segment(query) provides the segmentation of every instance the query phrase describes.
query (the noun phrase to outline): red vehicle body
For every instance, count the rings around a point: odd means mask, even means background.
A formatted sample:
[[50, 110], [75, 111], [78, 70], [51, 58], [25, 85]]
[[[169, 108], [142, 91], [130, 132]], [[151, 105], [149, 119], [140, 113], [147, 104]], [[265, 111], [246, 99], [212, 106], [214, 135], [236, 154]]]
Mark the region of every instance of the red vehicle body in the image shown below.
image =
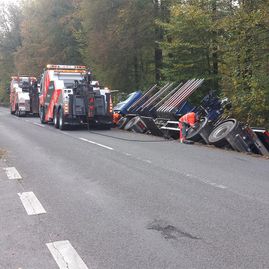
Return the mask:
[[112, 124], [112, 105], [110, 89], [105, 88], [101, 88], [95, 81], [94, 85], [86, 83], [85, 78], [88, 74], [88, 69], [84, 66], [60, 65], [47, 65], [47, 67], [43, 72], [40, 84], [39, 109], [41, 123], [53, 122], [56, 128], [64, 129], [68, 126], [75, 125], [103, 125], [109, 128]]

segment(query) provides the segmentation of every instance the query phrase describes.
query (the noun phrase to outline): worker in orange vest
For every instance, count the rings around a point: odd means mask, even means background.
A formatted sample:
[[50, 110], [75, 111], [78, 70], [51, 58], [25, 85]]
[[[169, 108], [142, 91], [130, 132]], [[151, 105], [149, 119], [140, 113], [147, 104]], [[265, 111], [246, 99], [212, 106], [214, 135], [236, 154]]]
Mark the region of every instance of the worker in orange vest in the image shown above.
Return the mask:
[[180, 138], [180, 142], [183, 143], [186, 139], [187, 132], [187, 128], [190, 127], [195, 128], [199, 120], [199, 114], [194, 112], [190, 112], [182, 116], [179, 120]]
[[120, 113], [114, 112], [113, 115], [113, 124], [116, 126], [118, 123], [121, 117]]

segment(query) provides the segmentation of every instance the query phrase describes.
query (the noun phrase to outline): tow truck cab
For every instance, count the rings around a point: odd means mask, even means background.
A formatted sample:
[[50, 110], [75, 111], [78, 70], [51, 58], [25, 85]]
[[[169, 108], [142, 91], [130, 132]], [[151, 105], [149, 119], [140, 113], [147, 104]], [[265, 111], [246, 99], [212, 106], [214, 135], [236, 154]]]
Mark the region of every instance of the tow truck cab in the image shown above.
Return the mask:
[[48, 65], [41, 76], [40, 89], [40, 118], [42, 123], [52, 122], [56, 128], [64, 129], [68, 126], [75, 125], [100, 125], [109, 128], [112, 123], [112, 103], [111, 94], [109, 89], [100, 87], [97, 81], [86, 80], [86, 78], [90, 78], [90, 74], [85, 66], [57, 65]]

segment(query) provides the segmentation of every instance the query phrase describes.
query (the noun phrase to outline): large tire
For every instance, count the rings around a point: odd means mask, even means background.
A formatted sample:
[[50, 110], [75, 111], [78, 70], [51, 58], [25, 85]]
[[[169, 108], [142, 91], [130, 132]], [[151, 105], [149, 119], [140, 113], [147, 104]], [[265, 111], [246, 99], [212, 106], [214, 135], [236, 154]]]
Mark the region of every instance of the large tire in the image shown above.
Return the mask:
[[139, 133], [145, 133], [147, 131], [147, 127], [143, 120], [140, 117], [136, 117], [136, 119], [131, 129], [136, 132]]
[[100, 128], [103, 130], [110, 130], [112, 126], [110, 125], [112, 124], [104, 124], [100, 125]]
[[15, 114], [15, 111], [12, 111], [12, 106], [10, 106], [10, 114], [13, 115]]
[[54, 109], [53, 118], [54, 127], [57, 129], [59, 128], [59, 114], [57, 109]]
[[131, 130], [131, 129], [135, 123], [136, 122], [136, 118], [138, 117], [133, 117], [135, 118], [130, 119], [126, 125], [125, 124], [124, 130], [132, 131]]
[[125, 126], [129, 120], [128, 118], [124, 117], [123, 117], [118, 121], [117, 126], [119, 129], [124, 129]]
[[66, 129], [66, 125], [64, 124], [65, 118], [64, 113], [62, 109], [60, 109], [59, 114], [59, 129], [61, 130], [65, 130]]
[[195, 142], [199, 142], [203, 141], [203, 139], [200, 134], [201, 130], [205, 127], [208, 122], [208, 119], [206, 118], [202, 118], [199, 124], [199, 127], [195, 129], [191, 128], [189, 128], [187, 135], [187, 139], [190, 140], [191, 140]]
[[16, 115], [19, 117], [23, 116], [22, 115], [20, 110], [18, 108], [16, 112], [18, 113]]
[[45, 111], [44, 107], [40, 107], [39, 118], [40, 116], [40, 122], [43, 124], [47, 123], [45, 121]]
[[238, 124], [237, 120], [233, 119], [229, 119], [221, 123], [216, 127], [213, 130], [209, 136], [208, 141], [209, 139], [209, 143], [214, 145], [218, 147], [223, 147], [229, 145], [229, 144], [226, 138], [234, 129], [238, 127]]

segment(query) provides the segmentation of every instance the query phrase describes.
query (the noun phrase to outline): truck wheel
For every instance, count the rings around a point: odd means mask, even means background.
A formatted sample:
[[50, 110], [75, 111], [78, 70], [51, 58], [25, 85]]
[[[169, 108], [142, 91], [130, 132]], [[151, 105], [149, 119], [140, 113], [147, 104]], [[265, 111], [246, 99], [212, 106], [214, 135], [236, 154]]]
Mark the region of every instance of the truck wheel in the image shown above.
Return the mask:
[[18, 110], [18, 105], [16, 103], [15, 108], [14, 114], [17, 116]]
[[60, 109], [59, 114], [59, 129], [61, 130], [65, 130], [66, 129], [66, 125], [64, 124], [65, 118], [64, 113], [62, 109]]
[[44, 107], [41, 107], [40, 110], [39, 114], [40, 118], [40, 122], [43, 124], [47, 123], [45, 121], [45, 112]]
[[106, 130], [110, 130], [111, 128], [111, 124], [104, 124], [103, 129]]
[[59, 112], [58, 114], [57, 109], [54, 109], [53, 120], [54, 126], [57, 130], [59, 127]]
[[14, 115], [15, 113], [15, 111], [12, 111], [12, 107], [10, 107], [10, 114]]
[[131, 129], [136, 132], [139, 133], [145, 133], [147, 131], [147, 127], [146, 125], [140, 117], [136, 117], [136, 119]]
[[202, 118], [199, 124], [199, 127], [195, 129], [191, 128], [189, 128], [187, 135], [187, 139], [190, 140], [194, 141], [195, 142], [200, 142], [202, 141], [203, 143], [203, 139], [200, 134], [200, 133], [205, 126], [207, 125], [208, 121], [208, 119], [206, 118]]
[[208, 139], [210, 144], [212, 144], [218, 147], [223, 147], [230, 144], [228, 142], [226, 139], [226, 138], [238, 125], [238, 124], [237, 120], [233, 119], [229, 119], [219, 124], [211, 133]]
[[119, 129], [124, 129], [125, 126], [129, 120], [128, 119], [128, 118], [123, 117], [118, 121], [117, 126]]
[[135, 118], [130, 119], [128, 123], [125, 125], [124, 130], [132, 131], [131, 130], [131, 129], [135, 123], [137, 119], [137, 117], [133, 117]]

